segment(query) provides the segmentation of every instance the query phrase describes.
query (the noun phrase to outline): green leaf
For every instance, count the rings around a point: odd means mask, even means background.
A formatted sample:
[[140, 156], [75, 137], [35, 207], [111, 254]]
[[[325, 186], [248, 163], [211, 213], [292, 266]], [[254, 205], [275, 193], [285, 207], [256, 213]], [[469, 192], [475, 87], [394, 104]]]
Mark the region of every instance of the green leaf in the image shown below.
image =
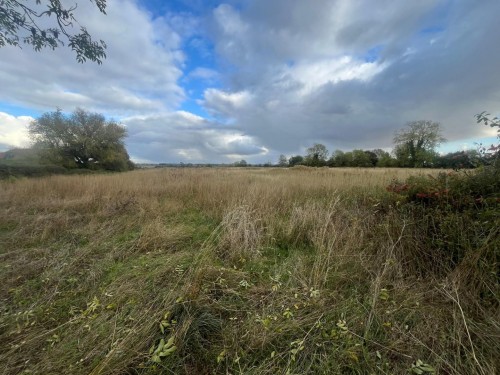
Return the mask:
[[435, 369], [431, 366], [427, 364], [424, 364], [419, 368], [427, 372], [435, 372]]
[[221, 353], [220, 352], [217, 358], [217, 363], [218, 363], [222, 362], [225, 358], [226, 352], [224, 349]]
[[176, 351], [177, 347], [174, 345], [175, 346], [171, 346], [171, 347], [164, 350], [161, 353], [157, 354], [161, 357], [165, 357], [170, 355]]
[[164, 339], [161, 339], [155, 351], [154, 350], [154, 354], [160, 353], [163, 348], [165, 344], [165, 343]]
[[165, 346], [168, 347], [170, 347], [174, 345], [174, 344], [175, 339], [173, 335], [172, 337], [170, 337]]

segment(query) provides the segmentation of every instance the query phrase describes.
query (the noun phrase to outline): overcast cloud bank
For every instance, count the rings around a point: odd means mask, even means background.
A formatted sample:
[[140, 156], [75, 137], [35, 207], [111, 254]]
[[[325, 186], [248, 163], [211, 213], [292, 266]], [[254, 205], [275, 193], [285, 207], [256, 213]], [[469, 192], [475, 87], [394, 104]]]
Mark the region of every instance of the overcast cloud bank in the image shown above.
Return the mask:
[[[375, 3], [367, 0], [319, 0], [313, 3], [296, 0], [274, 0], [234, 1], [208, 6], [194, 3], [192, 12], [171, 10], [162, 13], [130, 0], [117, 0], [109, 3], [108, 15], [101, 15], [89, 4], [79, 4], [80, 17], [91, 33], [107, 41], [108, 57], [101, 66], [92, 63], [78, 64], [66, 48], [36, 53], [28, 48], [0, 48], [0, 102], [50, 112], [58, 107], [70, 112], [78, 106], [104, 113], [123, 122], [129, 128], [128, 149], [134, 160], [162, 162], [229, 162], [243, 158], [252, 162], [276, 161], [279, 154], [301, 153], [314, 142], [324, 143], [330, 149], [391, 148], [393, 132], [412, 120], [427, 119], [441, 122], [447, 139], [456, 141], [495, 135], [489, 128], [476, 125], [473, 115], [484, 110], [500, 113], [500, 50], [495, 43], [500, 37], [500, 30], [497, 26], [500, 2], [493, 0], [473, 1], [465, 0], [449, 1], [427, 0], [416, 2], [383, 0]], [[31, 119], [0, 113], [0, 147], [26, 145], [24, 125]], [[182, 107], [189, 99], [199, 106], [196, 114]], [[202, 98], [194, 98], [191, 87], [201, 88]]]

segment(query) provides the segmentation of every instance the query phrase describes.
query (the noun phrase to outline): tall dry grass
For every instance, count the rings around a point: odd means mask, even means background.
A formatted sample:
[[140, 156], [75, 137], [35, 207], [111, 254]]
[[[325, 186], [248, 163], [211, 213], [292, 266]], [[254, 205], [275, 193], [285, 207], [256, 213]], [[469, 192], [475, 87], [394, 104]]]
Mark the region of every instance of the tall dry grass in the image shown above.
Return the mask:
[[[467, 293], [466, 285], [457, 281], [475, 267], [464, 263], [461, 271], [433, 263], [417, 218], [398, 208], [398, 202], [384, 190], [393, 177], [402, 181], [411, 174], [437, 173], [427, 170], [375, 169], [207, 169], [153, 169], [112, 175], [60, 176], [0, 183], [0, 259], [2, 263], [0, 293], [0, 368], [3, 373], [145, 374], [164, 373], [243, 373], [247, 374], [294, 373], [406, 373], [421, 360], [442, 374], [494, 374], [498, 368], [498, 304], [487, 305]], [[173, 354], [153, 363], [150, 348], [173, 336], [177, 348]], [[480, 262], [495, 243], [491, 237], [469, 262]], [[162, 320], [167, 322], [162, 332], [157, 326]]]

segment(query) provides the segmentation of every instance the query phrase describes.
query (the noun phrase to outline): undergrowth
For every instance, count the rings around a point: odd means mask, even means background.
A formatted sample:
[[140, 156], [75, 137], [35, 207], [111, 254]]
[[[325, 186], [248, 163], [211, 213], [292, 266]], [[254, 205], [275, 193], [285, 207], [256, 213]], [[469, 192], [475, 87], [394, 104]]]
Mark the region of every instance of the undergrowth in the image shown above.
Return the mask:
[[498, 374], [500, 353], [499, 290], [498, 270], [499, 232], [498, 180], [484, 171], [468, 176], [459, 173], [414, 177], [401, 170], [242, 170], [214, 169], [137, 171], [118, 175], [62, 176], [2, 183], [0, 193], [0, 277], [0, 372], [7, 374], [463, 374]]

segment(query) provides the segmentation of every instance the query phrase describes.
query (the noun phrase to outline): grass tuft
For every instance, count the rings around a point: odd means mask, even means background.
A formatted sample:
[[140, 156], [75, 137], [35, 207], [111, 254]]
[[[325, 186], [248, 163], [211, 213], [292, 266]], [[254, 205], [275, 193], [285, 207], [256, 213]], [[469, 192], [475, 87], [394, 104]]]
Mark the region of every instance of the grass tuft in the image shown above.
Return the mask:
[[[342, 168], [320, 169], [301, 167], [285, 169], [162, 169], [114, 174], [61, 176], [0, 182], [0, 373], [7, 374], [359, 374], [495, 374], [499, 372], [500, 296], [498, 277], [498, 206], [493, 183], [488, 179], [488, 197], [459, 200], [468, 190], [477, 195], [482, 184], [465, 189], [465, 179], [448, 176], [429, 179], [417, 178], [406, 194], [385, 191], [392, 180], [391, 191], [398, 190], [410, 175], [428, 174], [429, 170], [371, 169]], [[448, 195], [442, 195], [441, 179], [450, 186]]]

